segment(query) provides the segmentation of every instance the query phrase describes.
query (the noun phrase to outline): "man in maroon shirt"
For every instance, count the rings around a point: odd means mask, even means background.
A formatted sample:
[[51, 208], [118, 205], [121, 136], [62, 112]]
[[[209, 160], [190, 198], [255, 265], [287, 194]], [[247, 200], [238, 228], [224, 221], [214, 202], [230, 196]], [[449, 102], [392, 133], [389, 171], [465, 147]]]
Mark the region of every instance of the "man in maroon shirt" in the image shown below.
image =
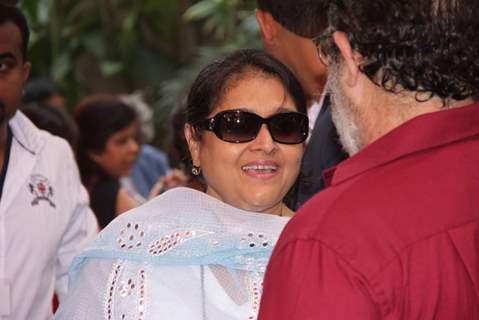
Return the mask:
[[329, 186], [305, 205], [286, 227], [275, 249], [266, 273], [263, 298], [259, 316], [259, 320], [319, 320], [410, 319], [433, 320], [479, 319], [479, 102], [479, 18], [479, 0], [339, 0], [331, 3], [329, 11], [329, 26], [321, 36], [315, 39], [320, 57], [329, 67], [328, 89], [331, 94], [333, 119], [338, 130], [341, 144], [352, 157], [325, 174]]

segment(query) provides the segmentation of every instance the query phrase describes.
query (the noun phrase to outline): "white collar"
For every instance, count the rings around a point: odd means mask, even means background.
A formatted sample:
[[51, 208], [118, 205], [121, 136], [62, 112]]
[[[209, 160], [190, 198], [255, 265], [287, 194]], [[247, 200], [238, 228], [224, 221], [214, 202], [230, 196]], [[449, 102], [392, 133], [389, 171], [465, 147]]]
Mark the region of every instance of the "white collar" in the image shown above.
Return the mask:
[[45, 143], [44, 137], [41, 133], [41, 130], [36, 127], [21, 111], [17, 111], [13, 117], [9, 120], [9, 125], [12, 131], [13, 138], [25, 149], [30, 153], [35, 154], [39, 152], [43, 147]]

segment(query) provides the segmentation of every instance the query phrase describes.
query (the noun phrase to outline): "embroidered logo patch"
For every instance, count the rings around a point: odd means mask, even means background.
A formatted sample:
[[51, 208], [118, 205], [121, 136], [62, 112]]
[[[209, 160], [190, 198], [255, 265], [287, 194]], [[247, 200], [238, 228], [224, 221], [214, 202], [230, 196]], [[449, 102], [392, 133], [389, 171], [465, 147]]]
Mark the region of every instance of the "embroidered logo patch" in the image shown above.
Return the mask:
[[51, 207], [55, 208], [56, 206], [53, 200], [53, 189], [49, 182], [47, 178], [41, 175], [31, 175], [30, 180], [29, 187], [30, 191], [34, 197], [33, 201], [31, 203], [32, 206], [38, 205], [41, 200], [45, 201], [49, 203]]

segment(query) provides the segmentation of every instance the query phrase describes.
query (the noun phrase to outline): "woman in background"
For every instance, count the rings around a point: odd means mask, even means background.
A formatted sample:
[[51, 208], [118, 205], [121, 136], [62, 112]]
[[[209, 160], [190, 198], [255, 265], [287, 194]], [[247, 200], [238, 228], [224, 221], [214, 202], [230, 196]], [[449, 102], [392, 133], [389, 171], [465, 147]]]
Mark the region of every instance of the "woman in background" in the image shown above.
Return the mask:
[[281, 202], [297, 178], [308, 130], [305, 97], [300, 85], [286, 67], [262, 51], [241, 50], [215, 62], [203, 69], [193, 84], [188, 97], [184, 130], [193, 165], [192, 173], [203, 177], [206, 187], [206, 193], [187, 188], [175, 188], [118, 218], [105, 229], [94, 244], [77, 258], [71, 271], [71, 286], [70, 296], [57, 315], [56, 319], [78, 320], [83, 319], [170, 319], [174, 320], [209, 319], [256, 319], [261, 295], [263, 274], [274, 244], [292, 212]]
[[117, 216], [122, 213], [139, 205], [120, 185], [119, 178], [130, 173], [138, 155], [139, 147], [136, 139], [138, 131], [138, 126], [136, 112], [130, 107], [114, 96], [104, 95], [94, 95], [86, 98], [78, 104], [75, 110], [75, 119], [79, 129], [80, 137], [78, 145], [77, 157], [82, 180], [90, 195], [90, 204], [98, 219], [99, 224], [102, 229]]

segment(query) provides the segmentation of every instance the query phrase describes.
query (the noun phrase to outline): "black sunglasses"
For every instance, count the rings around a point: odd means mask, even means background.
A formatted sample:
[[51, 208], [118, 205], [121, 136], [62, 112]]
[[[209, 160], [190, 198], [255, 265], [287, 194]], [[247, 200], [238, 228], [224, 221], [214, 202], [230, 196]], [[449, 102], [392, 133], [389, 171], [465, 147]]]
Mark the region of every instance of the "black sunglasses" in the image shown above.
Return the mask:
[[306, 115], [296, 112], [279, 113], [265, 119], [254, 113], [240, 110], [228, 110], [216, 114], [214, 117], [201, 121], [194, 125], [195, 129], [200, 129], [212, 131], [220, 139], [227, 142], [236, 143], [245, 143], [255, 139], [261, 128], [262, 124], [266, 124], [273, 140], [282, 144], [299, 144], [305, 141], [308, 135], [308, 119]]

